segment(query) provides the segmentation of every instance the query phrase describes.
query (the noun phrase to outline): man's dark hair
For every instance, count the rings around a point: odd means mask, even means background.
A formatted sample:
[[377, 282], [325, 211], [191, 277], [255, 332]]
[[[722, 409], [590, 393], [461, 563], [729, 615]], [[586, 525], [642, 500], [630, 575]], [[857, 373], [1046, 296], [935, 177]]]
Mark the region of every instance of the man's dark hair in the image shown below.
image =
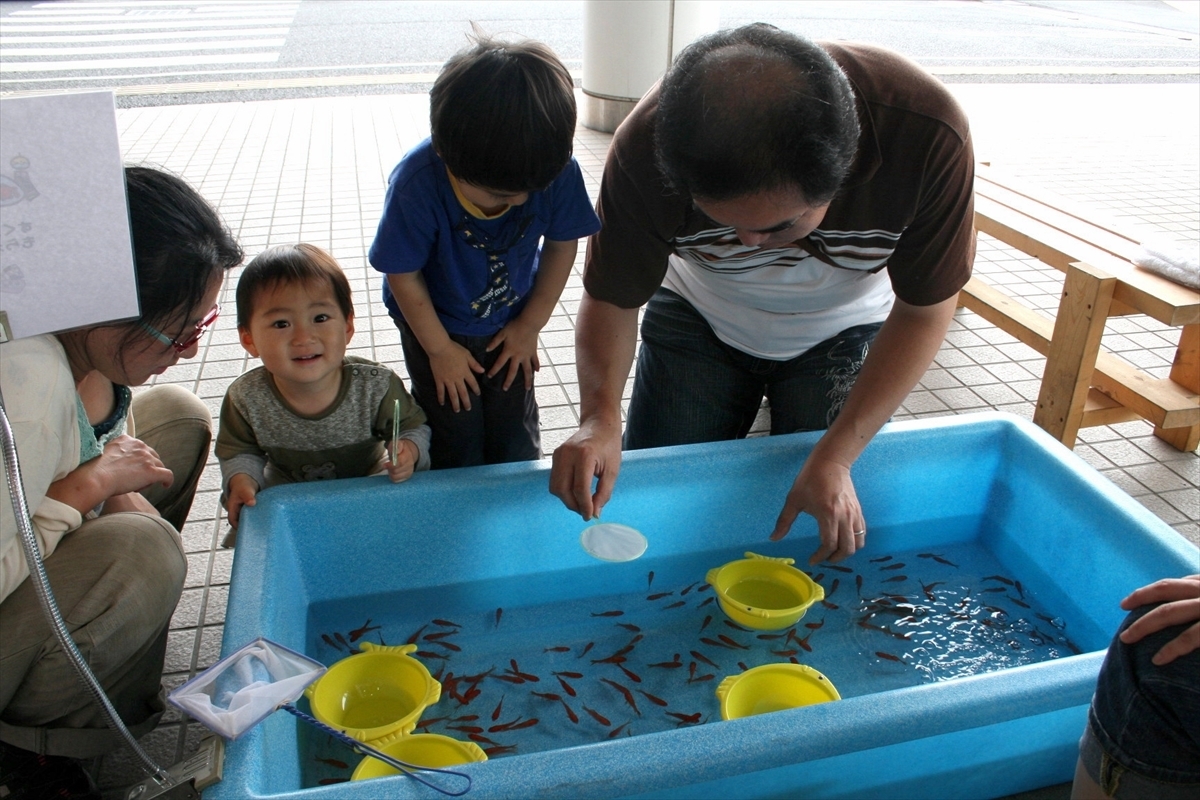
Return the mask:
[[[208, 310], [198, 308], [216, 275], [241, 263], [244, 253], [216, 212], [195, 189], [175, 175], [151, 167], [127, 166], [124, 171], [141, 315], [140, 320], [173, 336], [177, 331], [172, 326], [184, 324], [178, 317], [197, 312], [202, 314]], [[145, 336], [144, 330], [132, 323], [122, 342], [123, 346]]]
[[694, 42], [680, 54], [662, 81], [657, 112], [655, 142], [659, 167], [673, 187], [692, 196], [715, 200], [728, 200], [764, 191], [799, 189], [807, 202], [817, 205], [831, 200], [848, 174], [855, 156], [860, 131], [851, 84], [840, 68], [822, 48], [807, 38], [760, 23], [712, 34]]
[[573, 81], [568, 71], [549, 47], [537, 42], [506, 43], [479, 36], [473, 46], [449, 58], [435, 82], [430, 94], [432, 143], [452, 174], [461, 181], [489, 189], [517, 193], [546, 189], [562, 171], [572, 154], [576, 115]]
[[301, 243], [292, 245], [281, 245], [269, 248], [258, 255], [246, 266], [239, 280], [236, 291], [237, 324], [239, 328], [248, 327], [254, 312], [254, 304], [260, 293], [275, 287], [288, 284], [328, 283], [332, 289], [336, 303], [347, 320], [353, 317], [352, 291], [347, 278], [337, 261], [322, 249], [310, 244]]

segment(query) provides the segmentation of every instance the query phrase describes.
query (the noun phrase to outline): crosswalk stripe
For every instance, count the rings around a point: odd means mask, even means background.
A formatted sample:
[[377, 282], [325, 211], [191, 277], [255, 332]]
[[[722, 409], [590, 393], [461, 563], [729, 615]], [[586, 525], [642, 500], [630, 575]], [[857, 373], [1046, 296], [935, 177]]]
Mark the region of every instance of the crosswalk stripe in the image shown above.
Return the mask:
[[32, 8], [39, 9], [92, 8], [115, 7], [119, 8], [177, 6], [205, 7], [209, 6], [230, 7], [259, 6], [298, 6], [297, 0], [127, 0], [123, 2], [93, 2], [89, 0], [58, 0], [52, 3], [40, 3]]
[[[52, 33], [57, 32], [152, 29], [180, 28], [187, 27], [191, 28], [229, 26], [230, 20], [195, 20], [168, 22], [110, 22], [76, 26], [40, 24], [34, 25], [24, 25], [6, 24], [0, 25], [0, 31], [6, 34], [17, 33]], [[246, 26], [290, 24], [294, 15], [280, 15], [276, 16], [248, 19], [238, 19], [237, 24]]]
[[[295, 0], [276, 2], [268, 0], [128, 0], [124, 2], [75, 2], [43, 3], [15, 11], [0, 19], [0, 76], [8, 80], [30, 80], [39, 75], [138, 69], [157, 71], [186, 67], [201, 68], [226, 65], [256, 65], [277, 63], [299, 3]], [[42, 80], [64, 80], [50, 76]]]
[[[149, 19], [170, 20], [212, 19], [215, 15], [194, 13], [190, 10], [173, 10], [152, 14], [141, 14], [83, 15], [60, 17], [39, 17], [18, 16], [19, 12], [15, 12], [6, 18], [14, 24], [35, 23], [103, 23], [110, 22], [116, 18], [129, 18], [136, 19], [140, 17]], [[275, 9], [248, 9], [223, 12], [220, 16], [226, 19], [267, 16], [290, 16], [293, 12]]]
[[268, 28], [173, 31], [159, 31], [143, 33], [91, 34], [44, 36], [8, 36], [0, 31], [0, 46], [8, 44], [35, 44], [105, 42], [134, 41], [213, 37], [240, 37], [285, 35], [290, 31], [288, 27]]
[[0, 75], [10, 75], [14, 73], [79, 70], [143, 68], [148, 67], [171, 67], [188, 65], [211, 64], [258, 63], [276, 62], [279, 56], [279, 52], [260, 52], [239, 54], [198, 54], [180, 57], [160, 57], [96, 60], [82, 60], [55, 62], [0, 62]]
[[257, 39], [233, 41], [227, 40], [212, 40], [192, 42], [173, 42], [169, 43], [105, 45], [57, 48], [49, 47], [22, 48], [18, 47], [6, 47], [0, 44], [0, 58], [19, 56], [94, 55], [106, 55], [130, 53], [171, 52], [211, 49], [282, 47], [286, 39]]

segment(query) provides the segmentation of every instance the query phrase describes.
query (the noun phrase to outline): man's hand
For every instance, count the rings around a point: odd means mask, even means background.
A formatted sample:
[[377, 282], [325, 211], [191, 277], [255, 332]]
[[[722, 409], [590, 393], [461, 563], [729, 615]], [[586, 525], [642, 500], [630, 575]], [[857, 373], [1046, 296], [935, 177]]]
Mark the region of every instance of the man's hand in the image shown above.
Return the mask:
[[386, 471], [390, 479], [394, 483], [402, 482], [411, 477], [414, 473], [416, 463], [419, 457], [419, 451], [416, 443], [408, 439], [400, 439], [394, 465], [389, 458], [385, 459]]
[[810, 456], [794, 481], [770, 538], [776, 541], [786, 536], [799, 513], [807, 512], [817, 520], [821, 544], [808, 563], [815, 564], [825, 560], [839, 561], [853, 554], [865, 544], [865, 520], [851, 479], [849, 466], [832, 461], [818, 460]]
[[[585, 521], [599, 516], [602, 508], [611, 497], [621, 465], [621, 426], [619, 420], [614, 424], [593, 420], [581, 424], [580, 429], [554, 451], [549, 491], [563, 501], [567, 508], [580, 514]], [[591, 490], [593, 478], [599, 478], [595, 494]]]
[[230, 480], [227, 487], [226, 507], [227, 515], [231, 527], [237, 528], [240, 520], [240, 512], [243, 506], [254, 506], [256, 502], [256, 495], [260, 488], [257, 482], [244, 473], [237, 473]]
[[1138, 589], [1121, 601], [1121, 608], [1129, 611], [1144, 605], [1161, 604], [1138, 619], [1119, 635], [1124, 644], [1132, 644], [1154, 633], [1172, 626], [1193, 623], [1174, 639], [1162, 647], [1152, 658], [1152, 663], [1161, 666], [1200, 648], [1200, 573], [1177, 579], [1164, 579]]
[[436, 353], [430, 351], [428, 355], [436, 387], [438, 404], [445, 405], [447, 396], [455, 413], [465, 408], [471, 410], [470, 393], [480, 395], [480, 388], [474, 375], [483, 373], [484, 369], [465, 347], [447, 338], [444, 348]]
[[490, 352], [498, 347], [502, 348], [497, 359], [486, 375], [490, 378], [499, 373], [507, 363], [508, 368], [502, 388], [507, 391], [516, 379], [519, 370], [524, 369], [524, 381], [526, 392], [533, 387], [533, 373], [541, 369], [537, 350], [538, 344], [538, 329], [525, 324], [520, 317], [511, 321], [496, 334], [489, 343], [487, 349]]

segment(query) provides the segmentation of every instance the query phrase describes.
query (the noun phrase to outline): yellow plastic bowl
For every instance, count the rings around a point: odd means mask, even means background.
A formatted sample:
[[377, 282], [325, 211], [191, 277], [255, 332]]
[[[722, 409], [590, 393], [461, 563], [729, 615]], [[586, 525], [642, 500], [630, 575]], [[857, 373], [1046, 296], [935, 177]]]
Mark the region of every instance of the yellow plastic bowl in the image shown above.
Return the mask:
[[361, 645], [363, 652], [338, 661], [317, 681], [306, 689], [313, 714], [320, 721], [360, 741], [369, 742], [386, 737], [410, 733], [426, 707], [438, 702], [442, 687], [420, 662], [408, 655], [417, 649], [416, 645], [382, 646], [366, 642]]
[[773, 630], [788, 627], [800, 619], [811, 605], [824, 599], [824, 590], [803, 572], [793, 567], [794, 558], [773, 558], [747, 552], [744, 559], [730, 562], [707, 573], [707, 582], [715, 589], [721, 609], [735, 622], [757, 629]]
[[[438, 734], [415, 734], [400, 737], [386, 744], [377, 747], [380, 751], [401, 761], [420, 767], [442, 768], [469, 763], [487, 761], [487, 755], [475, 742], [466, 742]], [[399, 774], [395, 768], [375, 758], [368, 756], [359, 763], [350, 778], [354, 781]]]
[[722, 719], [728, 720], [842, 699], [835, 686], [821, 673], [805, 664], [768, 664], [751, 669], [741, 674], [726, 677], [716, 689]]

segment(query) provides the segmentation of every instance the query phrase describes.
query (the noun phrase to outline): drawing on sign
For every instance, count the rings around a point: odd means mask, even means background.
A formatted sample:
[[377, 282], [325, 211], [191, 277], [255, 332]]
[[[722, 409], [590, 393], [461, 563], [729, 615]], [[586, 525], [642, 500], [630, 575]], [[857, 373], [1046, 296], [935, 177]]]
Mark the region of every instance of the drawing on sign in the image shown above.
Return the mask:
[[31, 201], [40, 195], [29, 176], [30, 160], [23, 156], [17, 155], [10, 160], [12, 175], [0, 173], [0, 206], [6, 206], [13, 205], [23, 200]]

